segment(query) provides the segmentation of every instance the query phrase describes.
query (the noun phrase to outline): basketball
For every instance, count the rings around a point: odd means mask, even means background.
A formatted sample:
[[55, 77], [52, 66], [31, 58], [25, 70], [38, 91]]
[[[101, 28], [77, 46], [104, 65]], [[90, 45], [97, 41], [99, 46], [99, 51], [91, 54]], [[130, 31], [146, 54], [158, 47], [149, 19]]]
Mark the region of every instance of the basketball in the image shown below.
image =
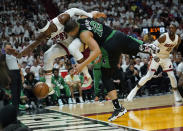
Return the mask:
[[38, 98], [41, 99], [47, 97], [47, 96], [49, 92], [49, 88], [47, 84], [42, 82], [38, 82], [35, 86], [35, 88], [33, 90], [34, 95]]

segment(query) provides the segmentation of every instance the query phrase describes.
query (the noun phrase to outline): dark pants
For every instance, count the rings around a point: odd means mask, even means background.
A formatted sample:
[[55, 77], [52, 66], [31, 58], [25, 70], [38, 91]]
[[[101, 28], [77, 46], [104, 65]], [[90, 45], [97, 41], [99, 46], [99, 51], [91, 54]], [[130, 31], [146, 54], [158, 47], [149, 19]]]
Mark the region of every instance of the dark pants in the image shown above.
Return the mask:
[[12, 98], [12, 103], [15, 107], [18, 112], [18, 109], [20, 101], [20, 97], [21, 87], [22, 83], [20, 82], [22, 82], [20, 72], [20, 70], [10, 70], [10, 74], [11, 82], [10, 87]]
[[[139, 46], [140, 48], [140, 43], [133, 39], [123, 33], [119, 31], [117, 31], [111, 38], [102, 45], [103, 50], [105, 50], [102, 52], [108, 52], [104, 55], [103, 53], [102, 69], [101, 68], [102, 76], [102, 80], [104, 85], [108, 92], [115, 90], [115, 86], [113, 82], [112, 77], [114, 73], [118, 68], [117, 67], [118, 62], [119, 64], [119, 60], [121, 53], [132, 55], [136, 55], [139, 51], [140, 53]], [[110, 67], [108, 69], [106, 63], [109, 63]]]

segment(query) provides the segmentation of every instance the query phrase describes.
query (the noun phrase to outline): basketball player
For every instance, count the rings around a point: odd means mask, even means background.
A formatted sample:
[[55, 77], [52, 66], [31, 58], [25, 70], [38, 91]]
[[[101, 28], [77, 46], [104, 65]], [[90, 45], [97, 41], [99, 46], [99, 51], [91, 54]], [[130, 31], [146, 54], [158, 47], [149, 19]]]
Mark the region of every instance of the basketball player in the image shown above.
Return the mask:
[[171, 60], [169, 57], [169, 56], [173, 49], [176, 50], [177, 50], [180, 43], [181, 43], [181, 39], [180, 38], [176, 33], [176, 26], [172, 24], [169, 27], [169, 32], [163, 34], [156, 40], [155, 40], [153, 44], [159, 47], [161, 52], [157, 53], [157, 57], [159, 57], [159, 62], [157, 62], [153, 60], [152, 59], [151, 64], [147, 73], [144, 77], [141, 78], [137, 85], [130, 93], [127, 97], [127, 100], [130, 101], [133, 99], [137, 92], [145, 83], [151, 79], [159, 66], [159, 65], [162, 66], [163, 70], [163, 71], [167, 72], [174, 94], [175, 101], [178, 102], [182, 101], [182, 99], [180, 95], [178, 90], [177, 89], [177, 82], [175, 76], [174, 77], [173, 66]]
[[[26, 55], [28, 54], [36, 48], [44, 39], [50, 39], [48, 38], [56, 39], [58, 42], [58, 44], [52, 45], [49, 50], [47, 50], [44, 54], [44, 69], [46, 73], [45, 78], [46, 78], [46, 82], [50, 88], [50, 93], [48, 94], [53, 94], [54, 92], [54, 90], [52, 88], [51, 81], [51, 77], [54, 59], [58, 57], [67, 55], [70, 52], [75, 57], [78, 62], [79, 63], [83, 61], [83, 55], [80, 51], [81, 43], [79, 39], [75, 39], [73, 42], [73, 38], [67, 35], [64, 31], [64, 25], [69, 18], [74, 16], [75, 15], [84, 15], [84, 16], [97, 18], [101, 16], [106, 16], [102, 13], [97, 12], [89, 13], [88, 13], [82, 10], [75, 8], [71, 8], [50, 21], [41, 21], [39, 26], [40, 30], [40, 34], [36, 40], [35, 42], [30, 45], [25, 49], [21, 52], [19, 53], [17, 57], [21, 57]], [[87, 82], [83, 82], [86, 84], [81, 86], [83, 87], [87, 87], [91, 84], [92, 80], [87, 68], [86, 66], [83, 70], [84, 75], [87, 77]], [[68, 47], [68, 51], [67, 49]]]
[[103, 24], [97, 22], [90, 18], [83, 18], [85, 19], [80, 19], [76, 21], [75, 21], [71, 19], [65, 24], [65, 29], [64, 27], [65, 32], [72, 36], [72, 37], [77, 36], [81, 39], [81, 41], [89, 46], [91, 52], [90, 53], [89, 57], [83, 62], [77, 65], [74, 69], [75, 73], [77, 73], [81, 72], [83, 68], [89, 64], [94, 60], [100, 55], [102, 54], [102, 60], [101, 60], [103, 65], [101, 69], [102, 75], [102, 79], [104, 86], [107, 90], [108, 94], [110, 97], [114, 106], [114, 111], [112, 115], [112, 116], [107, 120], [112, 121], [121, 116], [125, 114], [127, 111], [124, 107], [120, 106], [119, 102], [118, 101], [116, 89], [115, 90], [114, 84], [111, 78], [115, 69], [117, 69], [117, 64], [118, 64], [121, 53], [135, 55], [139, 52], [155, 52], [159, 49], [154, 45], [145, 45], [147, 44], [141, 45], [137, 40], [126, 35], [119, 31], [114, 30], [107, 26]]

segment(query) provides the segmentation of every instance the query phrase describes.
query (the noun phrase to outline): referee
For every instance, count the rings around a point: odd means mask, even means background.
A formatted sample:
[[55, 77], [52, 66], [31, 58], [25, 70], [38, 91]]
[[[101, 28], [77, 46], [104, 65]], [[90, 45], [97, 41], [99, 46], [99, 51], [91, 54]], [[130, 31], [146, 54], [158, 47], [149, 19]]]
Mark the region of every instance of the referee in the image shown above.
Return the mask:
[[6, 57], [6, 63], [8, 67], [9, 71], [9, 73], [11, 80], [10, 87], [12, 98], [12, 103], [15, 107], [18, 113], [20, 99], [21, 85], [21, 79], [20, 70], [18, 66], [17, 60], [15, 56], [11, 55], [9, 51], [7, 50], [12, 48], [10, 44], [8, 43], [6, 43], [4, 47], [5, 47]]

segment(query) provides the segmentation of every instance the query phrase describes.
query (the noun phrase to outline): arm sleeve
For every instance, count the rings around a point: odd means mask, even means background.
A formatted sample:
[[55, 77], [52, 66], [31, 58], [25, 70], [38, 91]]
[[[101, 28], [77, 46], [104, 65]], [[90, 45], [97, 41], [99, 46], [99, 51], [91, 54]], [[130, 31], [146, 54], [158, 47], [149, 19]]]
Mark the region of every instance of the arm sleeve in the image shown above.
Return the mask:
[[72, 8], [68, 10], [63, 13], [67, 13], [71, 16], [69, 17], [73, 17], [75, 15], [84, 15], [91, 18], [93, 17], [93, 14], [92, 13], [88, 13], [80, 9], [76, 8]]

